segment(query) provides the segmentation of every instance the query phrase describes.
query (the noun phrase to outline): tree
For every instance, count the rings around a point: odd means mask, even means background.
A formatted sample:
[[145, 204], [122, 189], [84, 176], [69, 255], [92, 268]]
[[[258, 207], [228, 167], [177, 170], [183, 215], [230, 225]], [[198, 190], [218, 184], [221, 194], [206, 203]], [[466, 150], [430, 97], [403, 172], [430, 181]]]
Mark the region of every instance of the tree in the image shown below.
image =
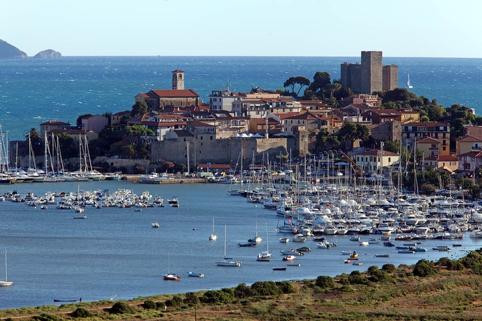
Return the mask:
[[131, 115], [131, 116], [135, 117], [135, 116], [139, 117], [144, 115], [144, 114], [148, 113], [149, 109], [149, 108], [145, 100], [139, 100], [132, 106]]
[[322, 93], [326, 86], [331, 84], [331, 78], [329, 73], [325, 72], [316, 72], [313, 77], [313, 81], [310, 86], [309, 89], [313, 91], [315, 93]]
[[146, 136], [152, 136], [154, 135], [154, 131], [144, 126], [140, 125], [133, 125], [131, 126], [127, 126], [126, 129], [126, 133], [131, 136], [139, 136], [137, 137]]
[[[286, 80], [283, 84], [285, 88], [291, 87], [291, 94], [295, 96], [299, 96], [300, 91], [305, 87], [309, 86], [310, 85], [310, 81], [306, 78], [302, 76], [298, 76], [294, 77], [291, 77]], [[298, 85], [298, 89], [295, 93], [295, 88], [297, 84]]]

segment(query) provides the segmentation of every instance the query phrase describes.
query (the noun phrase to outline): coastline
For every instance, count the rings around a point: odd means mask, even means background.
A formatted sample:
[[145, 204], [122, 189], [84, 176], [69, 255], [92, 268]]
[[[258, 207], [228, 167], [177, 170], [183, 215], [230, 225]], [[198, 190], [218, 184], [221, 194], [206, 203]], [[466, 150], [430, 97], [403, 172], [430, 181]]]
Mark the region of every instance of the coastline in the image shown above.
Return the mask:
[[[194, 317], [200, 317], [204, 320], [241, 320], [259, 320], [260, 316], [272, 320], [291, 320], [295, 318], [306, 320], [384, 320], [391, 319], [418, 320], [428, 318], [439, 320], [473, 320], [482, 317], [482, 294], [479, 290], [482, 285], [482, 248], [456, 260], [444, 259], [433, 262], [422, 260], [411, 266], [403, 265], [396, 267], [390, 264], [379, 267], [370, 267], [367, 272], [353, 272], [349, 274], [341, 274], [333, 278], [321, 276], [316, 279], [307, 280], [274, 282], [257, 282], [248, 286], [243, 285], [217, 290], [209, 290], [171, 295], [157, 295], [117, 301], [100, 301], [54, 306], [47, 306], [0, 310], [0, 320], [67, 320], [81, 318], [92, 320], [160, 320], [183, 320]], [[412, 294], [410, 299], [404, 296], [408, 293]], [[398, 306], [395, 313], [391, 307]]]

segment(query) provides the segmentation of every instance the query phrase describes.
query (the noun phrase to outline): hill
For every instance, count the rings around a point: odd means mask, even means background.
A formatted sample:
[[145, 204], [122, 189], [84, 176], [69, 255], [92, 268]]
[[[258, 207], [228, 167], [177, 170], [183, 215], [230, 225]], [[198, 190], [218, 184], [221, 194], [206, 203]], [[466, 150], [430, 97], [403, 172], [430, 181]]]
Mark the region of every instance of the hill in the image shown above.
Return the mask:
[[52, 49], [49, 49], [41, 51], [34, 56], [33, 57], [33, 58], [46, 59], [50, 59], [59, 58], [62, 56], [61, 53]]
[[27, 54], [19, 49], [3, 40], [0, 39], [0, 59], [24, 58], [27, 57]]

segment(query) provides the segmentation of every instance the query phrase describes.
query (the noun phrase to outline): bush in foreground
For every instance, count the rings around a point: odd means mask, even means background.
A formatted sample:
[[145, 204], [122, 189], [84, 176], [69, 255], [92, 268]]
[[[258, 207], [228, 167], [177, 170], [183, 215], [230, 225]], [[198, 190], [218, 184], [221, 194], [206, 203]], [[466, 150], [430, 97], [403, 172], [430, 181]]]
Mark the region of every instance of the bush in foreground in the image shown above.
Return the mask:
[[109, 309], [109, 313], [114, 314], [127, 314], [134, 313], [134, 309], [126, 303], [122, 302], [117, 302]]
[[432, 263], [426, 260], [419, 260], [415, 265], [413, 269], [413, 273], [415, 276], [424, 277], [436, 274], [437, 272], [435, 268], [432, 264]]
[[245, 283], [241, 283], [235, 288], [234, 289], [234, 296], [238, 299], [247, 298], [251, 296], [252, 296], [252, 292], [250, 288]]
[[385, 264], [382, 266], [382, 270], [388, 273], [392, 273], [396, 271], [396, 269], [395, 265], [391, 264]]
[[61, 321], [65, 319], [62, 319], [62, 318], [47, 314], [43, 313], [38, 316], [35, 316], [30, 320], [35, 321]]
[[146, 300], [142, 305], [143, 308], [146, 309], [156, 309], [157, 307], [156, 303], [154, 301], [150, 300]]
[[259, 296], [266, 296], [279, 295], [281, 292], [279, 288], [277, 286], [275, 282], [269, 281], [263, 281], [261, 282], [255, 282], [251, 287], [252, 292], [256, 295]]
[[315, 282], [315, 285], [323, 289], [332, 288], [336, 285], [335, 284], [332, 278], [328, 276], [318, 276]]
[[234, 300], [233, 293], [227, 289], [223, 289], [221, 290], [212, 290], [206, 291], [200, 300], [204, 303], [217, 304], [225, 304], [230, 303]]
[[91, 313], [87, 310], [81, 307], [80, 307], [76, 309], [71, 313], [70, 312], [70, 316], [74, 318], [86, 318], [92, 316], [92, 313]]

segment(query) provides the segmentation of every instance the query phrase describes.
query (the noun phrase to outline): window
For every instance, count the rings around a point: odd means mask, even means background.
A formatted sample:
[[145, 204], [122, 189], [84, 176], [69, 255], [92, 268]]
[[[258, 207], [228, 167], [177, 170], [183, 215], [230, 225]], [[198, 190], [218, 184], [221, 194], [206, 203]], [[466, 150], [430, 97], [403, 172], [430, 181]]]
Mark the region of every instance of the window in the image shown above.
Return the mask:
[[213, 140], [213, 136], [210, 136], [210, 140]]

